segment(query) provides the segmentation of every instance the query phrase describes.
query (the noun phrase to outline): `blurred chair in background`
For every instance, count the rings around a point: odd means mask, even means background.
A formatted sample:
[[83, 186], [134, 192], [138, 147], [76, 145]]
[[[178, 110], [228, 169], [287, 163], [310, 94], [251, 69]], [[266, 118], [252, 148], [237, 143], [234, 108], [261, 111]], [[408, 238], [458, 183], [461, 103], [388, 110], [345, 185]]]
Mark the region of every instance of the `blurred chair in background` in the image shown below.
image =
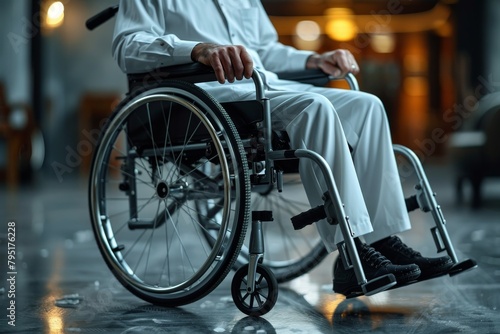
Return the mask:
[[[79, 118], [80, 142], [78, 147], [94, 147], [98, 139], [98, 135], [102, 129], [104, 123], [113, 111], [122, 98], [118, 93], [97, 93], [89, 92], [82, 95], [80, 102], [80, 113]], [[80, 171], [83, 176], [87, 176], [90, 168], [92, 155], [92, 151], [87, 151], [83, 152], [79, 152], [82, 157], [82, 162]]]
[[36, 128], [34, 119], [32, 109], [28, 104], [22, 103], [9, 104], [4, 85], [0, 83], [0, 141], [5, 141], [6, 153], [6, 162], [5, 166], [0, 166], [0, 180], [7, 183], [8, 187], [15, 187], [22, 181], [27, 181], [31, 176], [32, 137]]
[[482, 203], [482, 197], [481, 190], [483, 182], [486, 178], [496, 177], [500, 177], [500, 92], [496, 92], [485, 96], [478, 102], [478, 109], [471, 118], [466, 121], [463, 130], [457, 132], [452, 135], [450, 142], [450, 151], [453, 163], [456, 173], [456, 185], [457, 201], [460, 203], [463, 199], [463, 185], [466, 180], [470, 182], [472, 190], [472, 198], [471, 205], [474, 209], [480, 207]]

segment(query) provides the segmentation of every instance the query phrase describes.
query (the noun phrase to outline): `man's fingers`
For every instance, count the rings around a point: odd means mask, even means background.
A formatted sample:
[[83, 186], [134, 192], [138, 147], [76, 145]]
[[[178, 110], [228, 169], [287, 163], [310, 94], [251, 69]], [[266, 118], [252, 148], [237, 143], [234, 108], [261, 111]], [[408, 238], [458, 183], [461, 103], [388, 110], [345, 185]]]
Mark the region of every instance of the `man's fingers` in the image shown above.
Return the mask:
[[210, 59], [210, 63], [206, 65], [210, 65], [213, 69], [218, 82], [222, 84], [224, 83], [226, 79], [225, 76], [225, 72], [222, 63], [221, 63], [219, 58], [215, 57], [211, 58]]
[[358, 74], [359, 72], [359, 64], [358, 66], [357, 62], [354, 57], [351, 53], [349, 53], [349, 57], [350, 61], [349, 60], [350, 66], [349, 72], [353, 73], [354, 74]]
[[331, 75], [334, 77], [340, 77], [344, 74], [345, 74], [340, 68], [329, 63], [325, 63], [324, 65], [320, 66], [320, 67], [322, 71]]
[[244, 78], [250, 78], [253, 71], [253, 62], [249, 54], [243, 46], [231, 45], [220, 45], [201, 43], [194, 48], [192, 56], [193, 60], [203, 63], [212, 67], [215, 73], [217, 79], [220, 83], [224, 83], [227, 79], [230, 83]]
[[241, 58], [244, 69], [243, 72], [243, 76], [248, 79], [249, 78], [252, 76], [253, 70], [253, 61], [251, 57], [245, 49], [243, 48], [242, 52], [241, 53]]
[[231, 54], [228, 54], [227, 50], [221, 50], [219, 53], [219, 57], [223, 67], [226, 79], [230, 82], [234, 82], [235, 76], [238, 74], [235, 74], [234, 67], [236, 59], [233, 58]]
[[229, 82], [233, 82], [235, 78], [240, 81], [243, 77], [244, 66], [241, 57], [241, 50], [236, 46], [229, 46], [226, 50], [229, 59], [227, 71], [227, 78]]
[[351, 70], [351, 63], [347, 56], [344, 52], [339, 52], [335, 54], [335, 60], [338, 68], [339, 67], [343, 73], [345, 73]]
[[338, 53], [339, 61], [339, 66], [342, 70], [342, 71], [346, 73], [351, 72], [355, 74], [359, 73], [359, 67], [352, 53], [347, 50], [342, 50]]
[[245, 77], [246, 78], [250, 78], [253, 71], [253, 62], [250, 56], [246, 50], [243, 46], [233, 45], [235, 46], [228, 46], [225, 50], [229, 58], [227, 70], [227, 80], [233, 83], [234, 79], [241, 80]]
[[324, 71], [334, 76], [340, 76], [345, 75], [350, 72], [355, 74], [359, 73], [359, 67], [354, 57], [348, 50], [343, 50], [342, 49], [329, 52], [322, 55], [322, 62], [320, 62], [320, 68]]
[[338, 68], [342, 71], [343, 75], [349, 72], [356, 72], [356, 74], [358, 70], [358, 66], [353, 56], [349, 51], [345, 50], [337, 50], [339, 51], [335, 52], [333, 56]]

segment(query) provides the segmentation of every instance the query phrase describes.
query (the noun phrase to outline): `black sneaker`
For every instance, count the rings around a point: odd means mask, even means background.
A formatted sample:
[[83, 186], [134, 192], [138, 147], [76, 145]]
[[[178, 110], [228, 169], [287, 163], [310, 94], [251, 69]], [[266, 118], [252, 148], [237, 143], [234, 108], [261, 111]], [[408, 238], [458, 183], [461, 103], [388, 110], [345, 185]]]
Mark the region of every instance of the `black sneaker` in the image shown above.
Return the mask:
[[400, 238], [396, 236], [392, 236], [371, 245], [377, 250], [390, 260], [392, 263], [402, 265], [412, 263], [418, 265], [421, 271], [421, 274], [418, 280], [423, 280], [447, 274], [453, 266], [452, 260], [449, 256], [445, 256], [433, 258], [423, 257], [420, 252], [414, 250], [402, 242]]
[[[420, 274], [420, 270], [418, 266], [414, 264], [396, 265], [394, 264], [379, 252], [373, 248], [365, 244], [357, 245], [358, 253], [367, 282], [375, 278], [389, 274], [394, 274], [398, 285], [403, 285], [409, 282], [417, 280]], [[357, 294], [362, 294], [362, 290], [358, 283], [353, 269], [345, 270], [339, 256], [334, 263], [333, 278], [333, 288], [334, 292], [349, 296]]]

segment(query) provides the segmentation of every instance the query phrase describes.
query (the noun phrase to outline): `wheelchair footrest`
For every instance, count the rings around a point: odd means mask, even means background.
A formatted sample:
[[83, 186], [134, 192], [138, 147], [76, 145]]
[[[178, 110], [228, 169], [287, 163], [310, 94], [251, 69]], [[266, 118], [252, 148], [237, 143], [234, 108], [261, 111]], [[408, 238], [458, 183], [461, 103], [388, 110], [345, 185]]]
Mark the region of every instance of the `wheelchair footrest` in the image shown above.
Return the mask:
[[362, 285], [362, 288], [364, 295], [369, 296], [386, 290], [391, 288], [397, 284], [396, 277], [392, 274], [388, 274], [383, 276], [373, 279]]
[[388, 274], [378, 277], [377, 277], [360, 286], [361, 291], [353, 291], [346, 295], [346, 299], [354, 298], [362, 296], [370, 296], [390, 289], [396, 287], [397, 283], [395, 276], [392, 274]]
[[449, 274], [451, 277], [466, 271], [477, 267], [477, 262], [472, 259], [468, 259], [463, 261], [456, 264], [450, 269]]

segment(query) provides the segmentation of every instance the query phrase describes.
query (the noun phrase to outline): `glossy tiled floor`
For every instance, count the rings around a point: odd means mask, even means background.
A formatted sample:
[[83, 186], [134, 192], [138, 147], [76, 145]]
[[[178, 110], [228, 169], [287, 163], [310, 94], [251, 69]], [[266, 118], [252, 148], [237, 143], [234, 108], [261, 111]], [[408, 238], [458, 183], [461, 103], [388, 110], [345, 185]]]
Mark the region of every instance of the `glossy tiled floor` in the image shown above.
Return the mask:
[[[480, 268], [452, 277], [443, 277], [368, 297], [347, 300], [331, 291], [331, 266], [336, 254], [330, 255], [316, 270], [280, 287], [278, 302], [273, 310], [261, 318], [246, 318], [233, 304], [229, 290], [231, 274], [214, 292], [196, 303], [176, 308], [163, 308], [149, 304], [135, 297], [117, 283], [103, 261], [95, 245], [89, 222], [85, 182], [80, 180], [66, 180], [62, 183], [38, 182], [37, 186], [12, 192], [1, 189], [0, 208], [0, 241], [2, 255], [0, 259], [0, 333], [288, 333], [500, 333], [500, 199], [500, 183], [495, 181], [488, 183], [485, 192], [487, 199], [482, 210], [474, 211], [465, 206], [457, 207], [454, 203], [453, 190], [449, 172], [444, 166], [428, 166], [428, 174], [448, 222], [448, 230], [460, 259], [471, 257], [478, 261]], [[432, 218], [422, 213], [412, 213], [413, 231], [401, 235], [409, 244], [429, 256], [436, 252], [428, 229], [432, 226]], [[7, 265], [8, 222], [15, 222], [16, 271], [15, 285], [10, 284]], [[15, 328], [9, 325], [11, 311], [6, 308], [15, 300]], [[15, 290], [15, 297], [10, 294]]]

